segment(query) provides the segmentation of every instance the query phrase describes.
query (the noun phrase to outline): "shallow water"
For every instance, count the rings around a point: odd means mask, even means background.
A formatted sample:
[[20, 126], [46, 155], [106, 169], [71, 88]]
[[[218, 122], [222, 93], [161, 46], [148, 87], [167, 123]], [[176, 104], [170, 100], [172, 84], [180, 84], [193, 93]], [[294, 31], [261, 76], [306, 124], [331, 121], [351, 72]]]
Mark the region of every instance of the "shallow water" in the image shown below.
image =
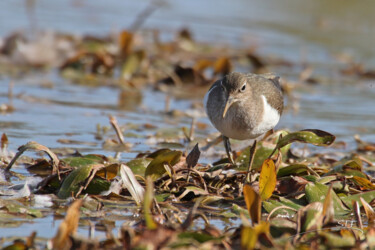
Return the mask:
[[[289, 110], [285, 111], [278, 127], [291, 129], [318, 128], [335, 134], [338, 140], [348, 142], [347, 151], [355, 146], [353, 135], [358, 133], [363, 140], [375, 141], [375, 81], [351, 80], [343, 82], [332, 71], [341, 67], [333, 55], [339, 53], [347, 53], [360, 62], [365, 62], [367, 67], [375, 66], [373, 41], [375, 37], [375, 18], [371, 11], [375, 8], [375, 3], [371, 1], [352, 2], [316, 1], [306, 4], [296, 0], [280, 1], [239, 1], [233, 2], [222, 0], [218, 1], [171, 1], [156, 11], [146, 22], [144, 27], [161, 29], [164, 39], [170, 39], [180, 27], [190, 27], [197, 41], [216, 42], [242, 47], [257, 45], [261, 54], [270, 54], [294, 62], [306, 62], [314, 67], [316, 74], [327, 79], [323, 84], [298, 86], [296, 90], [299, 108], [296, 114]], [[0, 114], [0, 133], [7, 133], [10, 143], [9, 148], [13, 153], [21, 145], [31, 140], [52, 148], [68, 146], [78, 150], [82, 153], [97, 153], [114, 156], [115, 152], [104, 150], [102, 146], [103, 141], [95, 139], [97, 124], [109, 126], [108, 115], [113, 115], [117, 117], [119, 124], [140, 124], [149, 123], [156, 124], [160, 128], [174, 128], [189, 127], [191, 120], [187, 118], [172, 118], [163, 114], [165, 102], [165, 94], [148, 89], [142, 92], [142, 101], [135, 109], [125, 110], [118, 106], [119, 90], [115, 88], [78, 86], [62, 79], [56, 71], [48, 74], [34, 73], [13, 80], [5, 76], [0, 77], [0, 104], [12, 102], [15, 109], [13, 113]], [[136, 1], [104, 1], [93, 0], [57, 1], [39, 0], [30, 17], [25, 8], [25, 1], [17, 0], [0, 1], [0, 35], [3, 36], [16, 29], [48, 29], [83, 34], [107, 34], [111, 31], [129, 27], [134, 19], [135, 13], [139, 13], [148, 3]], [[29, 236], [32, 230], [37, 230], [38, 235], [52, 236], [57, 229], [48, 218], [34, 220], [34, 224], [23, 226], [23, 230], [0, 228], [0, 236]], [[130, 152], [123, 152], [119, 159], [126, 161], [133, 158], [139, 152], [157, 149], [159, 145], [147, 139], [147, 135], [155, 134], [154, 130], [134, 131], [139, 137], [125, 138], [134, 145]], [[193, 100], [171, 100], [173, 109], [184, 110], [189, 109], [192, 101], [199, 102], [203, 96], [198, 96]], [[300, 69], [289, 71], [276, 72], [289, 79], [297, 79]], [[66, 145], [59, 143], [58, 139], [66, 139], [84, 142], [84, 144], [74, 143]], [[10, 81], [14, 82], [12, 100], [6, 95]], [[198, 131], [202, 136], [216, 132], [211, 125], [206, 130]], [[206, 117], [199, 117], [198, 122], [209, 123]], [[30, 26], [30, 20], [35, 20], [35, 26]], [[46, 229], [54, 232], [47, 235]]]

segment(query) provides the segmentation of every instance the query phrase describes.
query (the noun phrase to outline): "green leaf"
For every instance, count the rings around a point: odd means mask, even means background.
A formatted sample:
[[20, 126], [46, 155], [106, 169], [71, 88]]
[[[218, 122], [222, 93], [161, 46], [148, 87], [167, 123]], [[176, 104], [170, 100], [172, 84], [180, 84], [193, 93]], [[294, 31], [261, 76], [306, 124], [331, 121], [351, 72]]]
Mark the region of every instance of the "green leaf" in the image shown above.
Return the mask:
[[25, 206], [19, 202], [14, 200], [8, 200], [0, 199], [0, 208], [5, 208], [9, 213], [14, 214], [23, 214], [30, 215], [33, 217], [41, 218], [43, 215], [41, 211], [37, 209], [30, 208], [26, 206]]
[[136, 174], [144, 176], [145, 172], [146, 169], [149, 164], [153, 159], [151, 158], [136, 158], [126, 163], [127, 166], [131, 169], [134, 174]]
[[312, 175], [306, 175], [302, 177], [305, 178], [307, 181], [314, 182], [314, 183], [320, 180], [320, 178], [316, 176]]
[[111, 183], [105, 179], [94, 177], [91, 181], [87, 187], [84, 191], [84, 193], [95, 195], [97, 195], [104, 191], [107, 191], [110, 187]]
[[277, 210], [273, 213], [273, 216], [279, 215], [283, 215], [287, 214], [290, 216], [294, 215], [297, 212], [294, 210], [298, 210], [303, 207], [302, 206], [292, 201], [285, 198], [282, 198], [284, 199], [279, 201], [273, 200], [263, 201], [263, 208], [269, 213], [272, 211], [276, 208], [284, 206], [287, 207], [291, 208], [292, 209], [282, 208], [281, 208]]
[[78, 168], [84, 166], [95, 164], [102, 164], [105, 162], [105, 158], [101, 156], [89, 154], [89, 155], [82, 156], [76, 157], [69, 157], [62, 159], [63, 162], [71, 167], [76, 168]]
[[301, 232], [305, 232], [309, 231], [319, 225], [318, 228], [321, 226], [319, 224], [320, 216], [322, 213], [322, 211], [317, 209], [312, 208], [308, 208], [303, 215], [302, 223], [301, 228]]
[[356, 170], [347, 169], [340, 173], [340, 175], [347, 176], [355, 176], [367, 179], [367, 178], [366, 174], [360, 171]]
[[171, 195], [171, 193], [163, 193], [155, 195], [155, 198], [157, 202], [163, 202], [167, 200]]
[[304, 143], [308, 143], [319, 146], [326, 146], [330, 145], [334, 142], [335, 138], [335, 136], [327, 132], [321, 130], [311, 129], [305, 129], [307, 130], [303, 130], [295, 132], [290, 133], [280, 139], [277, 144], [277, 148], [281, 148], [295, 141], [301, 142]]
[[[252, 169], [257, 169], [261, 167], [265, 159], [267, 159], [273, 151], [275, 146], [274, 144], [270, 145], [263, 142], [258, 142], [258, 143], [254, 157], [253, 166], [252, 164]], [[246, 148], [242, 150], [241, 154], [236, 158], [235, 163], [237, 167], [241, 170], [246, 170], [248, 169], [249, 161], [250, 147], [246, 147]], [[288, 146], [281, 149], [281, 151], [282, 155], [285, 156], [290, 147], [291, 146]], [[272, 156], [276, 154], [278, 152], [274, 152]]]
[[161, 148], [163, 149], [159, 149], [147, 155], [147, 158], [151, 158], [154, 159], [158, 156], [171, 151], [170, 149], [166, 148]]
[[238, 218], [238, 215], [243, 214], [247, 217], [250, 218], [250, 215], [248, 210], [243, 208], [236, 204], [232, 204], [232, 209], [233, 213], [237, 215]]
[[[307, 183], [305, 187], [306, 197], [309, 203], [317, 202], [321, 202], [324, 203], [324, 201], [328, 192], [329, 188], [329, 187], [323, 184], [317, 182], [315, 183]], [[335, 214], [343, 214], [347, 212], [347, 210], [340, 199], [337, 195], [332, 189], [331, 193]]]
[[320, 231], [322, 232], [319, 232], [319, 235], [324, 238], [324, 243], [326, 247], [329, 247], [326, 249], [346, 249], [355, 248], [355, 244], [356, 240], [352, 233], [348, 234], [344, 237], [340, 233], [340, 235], [324, 231]]
[[145, 173], [145, 177], [150, 176], [152, 180], [156, 180], [162, 176], [166, 171], [164, 165], [164, 164], [168, 164], [169, 166], [173, 166], [180, 161], [181, 155], [182, 157], [182, 153], [181, 151], [177, 151], [173, 150], [175, 151], [168, 151], [157, 156], [156, 157], [156, 158], [151, 161], [147, 167]]
[[93, 167], [92, 165], [87, 165], [89, 166], [83, 166], [76, 169], [71, 172], [64, 180], [57, 195], [60, 198], [64, 199], [70, 197], [73, 193], [73, 195], [76, 194], [80, 187], [83, 181], [84, 181], [88, 178]]
[[271, 235], [275, 238], [278, 238], [285, 234], [294, 235], [297, 233], [296, 228], [296, 223], [288, 218], [276, 217], [275, 217], [270, 220], [271, 225], [270, 230]]
[[337, 173], [341, 173], [346, 176], [351, 175], [351, 173], [354, 173], [354, 175], [361, 177], [365, 174], [362, 173], [362, 164], [361, 160], [357, 157], [353, 157], [353, 158], [349, 160], [346, 158], [343, 159], [336, 163], [331, 171], [325, 174], [326, 175], [331, 175]]
[[178, 235], [179, 240], [180, 239], [193, 239], [200, 243], [203, 243], [212, 240], [216, 239], [216, 238], [208, 234], [196, 232], [183, 232]]
[[[361, 196], [367, 203], [370, 203], [374, 198], [375, 200], [375, 189], [374, 191], [362, 192], [357, 194], [344, 197], [341, 197], [341, 199], [345, 205], [352, 209], [352, 203], [353, 201], [357, 201], [360, 202], [360, 200]], [[360, 204], [362, 203], [358, 203]]]
[[298, 176], [306, 174], [309, 172], [307, 166], [303, 164], [295, 164], [291, 165], [288, 166], [284, 167], [283, 167], [278, 170], [277, 177], [280, 177], [292, 175], [298, 175]]

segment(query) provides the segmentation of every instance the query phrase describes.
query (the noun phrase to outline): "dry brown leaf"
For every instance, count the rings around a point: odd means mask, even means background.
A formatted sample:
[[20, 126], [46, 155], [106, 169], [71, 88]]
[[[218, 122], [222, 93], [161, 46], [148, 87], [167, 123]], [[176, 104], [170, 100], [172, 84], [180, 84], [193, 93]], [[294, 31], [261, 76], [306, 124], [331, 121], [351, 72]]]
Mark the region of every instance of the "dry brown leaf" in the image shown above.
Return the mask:
[[324, 219], [324, 223], [330, 222], [334, 220], [334, 209], [332, 195], [332, 185], [330, 185], [330, 186], [327, 193], [326, 197], [323, 204], [323, 209], [322, 216]]
[[83, 201], [84, 200], [81, 199], [74, 201], [72, 205], [68, 208], [65, 218], [60, 225], [58, 230], [54, 238], [52, 239], [53, 249], [70, 249], [70, 245], [69, 236], [75, 233], [77, 229], [80, 216], [80, 208], [82, 205]]
[[198, 142], [187, 156], [186, 158], [186, 162], [188, 166], [188, 168], [192, 168], [195, 167], [198, 162], [200, 156], [200, 152], [201, 153], [199, 149]]
[[208, 82], [202, 74], [194, 69], [195, 68], [188, 67], [184, 67], [180, 65], [176, 65], [173, 73], [171, 73], [169, 77], [162, 80], [160, 82], [167, 84], [171, 84], [179, 86], [182, 85], [186, 84], [199, 85], [204, 85], [208, 83]]
[[368, 226], [370, 227], [374, 227], [375, 223], [375, 213], [372, 207], [361, 197], [360, 196], [360, 200], [362, 204], [366, 214], [368, 221]]
[[8, 171], [10, 170], [12, 166], [15, 162], [23, 153], [24, 152], [28, 150], [38, 151], [42, 151], [48, 154], [52, 161], [53, 166], [53, 170], [57, 172], [58, 174], [59, 168], [58, 170], [59, 164], [59, 160], [57, 156], [48, 148], [36, 142], [32, 141], [31, 141], [26, 144], [19, 147], [18, 150], [18, 151], [14, 157], [8, 165], [5, 170]]
[[299, 176], [288, 176], [279, 180], [277, 186], [277, 190], [282, 194], [289, 194], [296, 193], [302, 191], [303, 191], [305, 186], [308, 182], [307, 180]]
[[7, 147], [8, 143], [9, 143], [7, 135], [4, 133], [3, 133], [1, 137], [1, 144], [0, 149], [3, 150]]
[[137, 246], [144, 247], [148, 249], [160, 249], [164, 246], [175, 237], [178, 232], [174, 229], [163, 226], [160, 226], [155, 229], [152, 230], [148, 229], [143, 231], [138, 235], [134, 238], [134, 243], [133, 248]]

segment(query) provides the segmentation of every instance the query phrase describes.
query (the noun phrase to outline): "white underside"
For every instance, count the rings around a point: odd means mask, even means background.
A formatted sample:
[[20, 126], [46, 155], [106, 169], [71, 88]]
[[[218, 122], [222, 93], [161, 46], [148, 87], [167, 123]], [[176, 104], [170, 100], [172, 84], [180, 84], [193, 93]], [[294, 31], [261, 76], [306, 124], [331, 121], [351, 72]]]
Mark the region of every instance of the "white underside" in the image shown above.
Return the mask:
[[252, 132], [255, 135], [260, 135], [274, 128], [277, 124], [279, 122], [280, 116], [277, 110], [272, 107], [267, 101], [266, 97], [263, 95], [261, 96], [263, 103], [263, 107], [264, 109], [262, 117], [259, 124], [255, 127], [254, 128]]

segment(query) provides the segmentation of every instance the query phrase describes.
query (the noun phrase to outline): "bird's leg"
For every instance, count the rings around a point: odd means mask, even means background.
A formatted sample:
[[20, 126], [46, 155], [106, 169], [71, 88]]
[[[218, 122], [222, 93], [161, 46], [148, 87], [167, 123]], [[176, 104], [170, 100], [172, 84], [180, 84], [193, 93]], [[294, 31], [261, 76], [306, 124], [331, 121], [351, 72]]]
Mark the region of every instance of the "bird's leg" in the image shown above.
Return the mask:
[[222, 137], [223, 139], [224, 144], [228, 158], [230, 162], [230, 163], [234, 165], [233, 153], [232, 152], [230, 143], [229, 138], [223, 135]]

